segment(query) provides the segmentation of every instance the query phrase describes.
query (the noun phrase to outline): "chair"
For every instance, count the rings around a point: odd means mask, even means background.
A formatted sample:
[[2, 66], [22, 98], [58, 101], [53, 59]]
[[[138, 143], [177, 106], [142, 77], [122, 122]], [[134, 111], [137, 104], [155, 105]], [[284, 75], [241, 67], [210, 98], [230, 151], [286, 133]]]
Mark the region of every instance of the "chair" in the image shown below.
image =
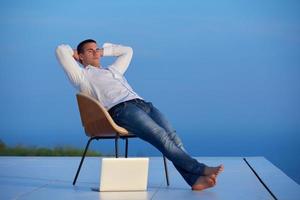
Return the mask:
[[[100, 103], [100, 102], [89, 96], [83, 93], [76, 94], [80, 114], [82, 123], [86, 134], [89, 138], [87, 143], [83, 154], [72, 185], [75, 185], [83, 162], [87, 151], [90, 144], [92, 140], [97, 139], [95, 140], [104, 139], [115, 139], [115, 157], [118, 158], [118, 138], [125, 139], [125, 156], [127, 159], [128, 153], [128, 138], [134, 138], [138, 136], [130, 133], [124, 128], [117, 125], [113, 120], [110, 115], [107, 111]], [[169, 180], [168, 175], [167, 164], [165, 156], [163, 156], [164, 167], [167, 185], [169, 186]]]

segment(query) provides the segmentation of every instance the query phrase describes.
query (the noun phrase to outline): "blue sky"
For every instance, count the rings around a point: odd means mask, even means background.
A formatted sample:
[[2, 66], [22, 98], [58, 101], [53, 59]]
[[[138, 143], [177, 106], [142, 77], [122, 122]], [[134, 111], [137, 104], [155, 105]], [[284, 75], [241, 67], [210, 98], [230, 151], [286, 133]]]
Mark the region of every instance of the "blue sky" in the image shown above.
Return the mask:
[[[134, 50], [134, 56], [126, 75], [129, 82], [136, 91], [147, 100], [153, 102], [167, 117], [190, 148], [191, 152], [198, 153], [197, 141], [218, 139], [223, 152], [235, 154], [235, 148], [224, 145], [224, 141], [246, 141], [251, 138], [284, 138], [285, 144], [295, 150], [299, 150], [300, 114], [300, 46], [299, 1], [214, 1], [145, 1], [132, 0], [126, 1], [41, 1], [22, 1], [12, 0], [1, 4], [0, 13], [1, 70], [0, 77], [1, 98], [0, 103], [0, 138], [10, 144], [22, 143], [36, 145], [72, 144], [81, 146], [86, 142], [80, 122], [74, 90], [68, 81], [57, 61], [54, 52], [57, 45], [67, 43], [74, 47], [82, 40], [93, 37], [101, 44], [107, 41], [131, 46]], [[105, 58], [102, 63], [106, 65], [112, 62], [114, 58]], [[252, 152], [250, 145], [245, 151]]]
[[[0, 79], [0, 139], [10, 145], [21, 144], [41, 146], [72, 145], [83, 148], [87, 140], [82, 129], [75, 97], [76, 92], [68, 81], [57, 61], [54, 52], [57, 45], [66, 43], [74, 47], [82, 40], [93, 37], [100, 44], [107, 42], [117, 43], [131, 46], [134, 50], [134, 55], [126, 76], [133, 88], [145, 99], [154, 103], [169, 119], [183, 140], [187, 150], [193, 155], [204, 156], [264, 156], [300, 183], [300, 177], [298, 171], [300, 164], [299, 156], [300, 148], [300, 36], [300, 2], [289, 0], [218, 1], [214, 0], [200, 1], [141, 1], [135, 0], [119, 1], [33, 1], [12, 0], [1, 3], [0, 12], [0, 64], [1, 68]], [[130, 146], [130, 155], [142, 155], [159, 154], [154, 148], [139, 140], [134, 140]], [[110, 154], [113, 148], [112, 142], [106, 141], [91, 147]], [[108, 65], [114, 58], [104, 58], [102, 65]]]

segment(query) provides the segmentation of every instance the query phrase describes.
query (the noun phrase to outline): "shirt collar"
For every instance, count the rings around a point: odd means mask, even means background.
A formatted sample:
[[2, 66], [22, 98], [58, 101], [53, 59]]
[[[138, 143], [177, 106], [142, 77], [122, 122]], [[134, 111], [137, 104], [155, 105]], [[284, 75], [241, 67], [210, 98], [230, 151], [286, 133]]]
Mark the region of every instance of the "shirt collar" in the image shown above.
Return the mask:
[[88, 65], [84, 68], [89, 69], [104, 69], [100, 64], [100, 68], [96, 67], [92, 65]]

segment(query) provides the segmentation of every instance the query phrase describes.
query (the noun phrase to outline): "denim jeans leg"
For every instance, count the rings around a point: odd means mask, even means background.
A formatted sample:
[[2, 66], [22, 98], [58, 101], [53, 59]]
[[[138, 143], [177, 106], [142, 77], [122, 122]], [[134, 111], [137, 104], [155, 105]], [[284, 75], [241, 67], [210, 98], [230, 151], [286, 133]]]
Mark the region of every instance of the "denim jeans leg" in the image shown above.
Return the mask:
[[176, 135], [176, 131], [171, 125], [163, 114], [155, 107], [153, 105], [151, 102], [146, 103], [148, 104], [150, 109], [149, 116], [160, 126], [165, 129], [168, 134], [169, 138], [179, 147], [184, 151], [187, 153], [186, 149], [185, 149], [181, 140], [177, 134]]
[[190, 186], [192, 186], [195, 182], [199, 176], [203, 175], [205, 165], [201, 163], [194, 159], [179, 147], [170, 139], [168, 134], [165, 129], [160, 126], [142, 109], [132, 103], [125, 103], [123, 107], [113, 118], [117, 124], [125, 128], [142, 139], [150, 143], [163, 153], [170, 161], [172, 161], [176, 168]]

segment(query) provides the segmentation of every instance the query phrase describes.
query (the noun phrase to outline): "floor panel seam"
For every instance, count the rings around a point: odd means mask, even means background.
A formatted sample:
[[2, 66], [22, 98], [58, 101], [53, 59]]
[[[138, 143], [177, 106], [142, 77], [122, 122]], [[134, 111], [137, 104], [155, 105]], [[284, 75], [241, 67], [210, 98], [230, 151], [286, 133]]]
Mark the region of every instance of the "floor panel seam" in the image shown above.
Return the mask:
[[254, 174], [263, 186], [275, 200], [279, 200], [277, 198], [272, 192], [269, 188], [259, 176], [249, 163], [246, 159], [247, 158], [243, 158], [243, 159]]
[[39, 190], [47, 186], [48, 184], [49, 186], [49, 183], [45, 183], [47, 184], [44, 184], [32, 190], [19, 195], [20, 196], [18, 196], [14, 199], [19, 199], [34, 192]]
[[151, 198], [151, 200], [153, 200], [155, 196], [162, 187], [162, 185], [165, 183], [161, 183], [159, 187], [158, 187], [154, 193]]

